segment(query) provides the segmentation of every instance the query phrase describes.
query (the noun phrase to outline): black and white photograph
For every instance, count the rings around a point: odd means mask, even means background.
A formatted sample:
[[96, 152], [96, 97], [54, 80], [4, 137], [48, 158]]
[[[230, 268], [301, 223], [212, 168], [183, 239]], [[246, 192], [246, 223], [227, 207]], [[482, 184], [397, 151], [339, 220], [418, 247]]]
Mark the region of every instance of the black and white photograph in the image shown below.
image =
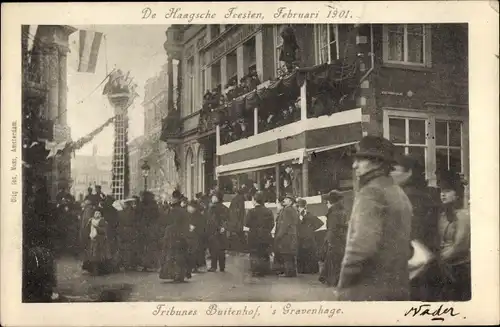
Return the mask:
[[[470, 105], [471, 53], [471, 25], [466, 21], [430, 22], [424, 17], [386, 23], [341, 21], [356, 13], [330, 2], [297, 11], [275, 3], [265, 17], [255, 8], [227, 4], [213, 24], [214, 9], [184, 9], [180, 3], [153, 7], [137, 4], [134, 24], [84, 24], [58, 25], [22, 23], [19, 27], [21, 118], [17, 123], [20, 194], [10, 195], [10, 205], [19, 205], [21, 217], [7, 217], [19, 220], [20, 298], [23, 304], [73, 304], [109, 302], [147, 302], [153, 316], [190, 314], [182, 303], [217, 303], [201, 310], [203, 314], [226, 315], [220, 304], [253, 302], [255, 307], [240, 306], [236, 315], [260, 316], [260, 303], [288, 303], [279, 309], [284, 315], [299, 314], [298, 302], [322, 303], [306, 314], [333, 316], [343, 311], [328, 302], [415, 302], [429, 306], [407, 305], [406, 316], [428, 315], [442, 321], [459, 314], [457, 307], [476, 297], [472, 273], [481, 258], [472, 252], [472, 225], [483, 217], [471, 215], [472, 161], [480, 159], [471, 155], [471, 131], [482, 127], [472, 125]], [[250, 18], [262, 24], [218, 24], [227, 18]], [[193, 18], [206, 18], [207, 24], [191, 23]], [[16, 138], [9, 120], [7, 137]], [[140, 23], [159, 16], [153, 23]]]

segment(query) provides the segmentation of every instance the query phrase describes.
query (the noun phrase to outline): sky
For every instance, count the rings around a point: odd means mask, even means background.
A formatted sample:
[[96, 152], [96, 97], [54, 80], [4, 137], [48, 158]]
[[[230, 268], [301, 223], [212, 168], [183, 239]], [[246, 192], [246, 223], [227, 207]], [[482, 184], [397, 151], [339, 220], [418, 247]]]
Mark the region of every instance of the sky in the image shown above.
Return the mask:
[[[130, 75], [138, 85], [137, 92], [139, 96], [129, 110], [129, 141], [143, 134], [143, 111], [142, 102], [144, 98], [144, 87], [146, 80], [160, 72], [162, 65], [166, 63], [167, 58], [163, 45], [166, 40], [165, 32], [169, 25], [89, 25], [85, 26], [73, 26], [79, 29], [101, 32], [105, 35], [101, 43], [95, 74], [78, 72], [79, 30], [69, 36], [70, 52], [68, 56], [67, 78], [68, 88], [67, 100], [68, 108], [68, 123], [70, 127], [73, 141], [88, 134], [114, 115], [112, 106], [108, 102], [107, 97], [102, 95], [104, 83], [97, 90], [93, 91], [106, 76], [106, 60], [109, 72], [115, 67], [125, 72], [130, 71]], [[92, 154], [93, 144], [97, 145], [98, 155], [112, 155], [113, 148], [113, 125], [110, 125], [97, 136], [88, 144], [75, 154], [87, 155]]]

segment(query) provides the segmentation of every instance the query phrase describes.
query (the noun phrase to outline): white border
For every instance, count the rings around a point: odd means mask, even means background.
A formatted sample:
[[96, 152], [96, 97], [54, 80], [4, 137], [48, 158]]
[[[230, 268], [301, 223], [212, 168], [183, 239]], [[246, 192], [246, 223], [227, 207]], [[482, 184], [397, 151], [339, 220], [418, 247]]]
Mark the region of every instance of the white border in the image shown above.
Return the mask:
[[[201, 9], [200, 3], [151, 3], [150, 7], [160, 14], [155, 20], [142, 20], [141, 11], [146, 4], [140, 3], [38, 3], [2, 3], [2, 74], [2, 168], [1, 237], [1, 324], [9, 326], [89, 326], [214, 325], [385, 325], [389, 324], [408, 325], [426, 325], [432, 323], [428, 317], [409, 317], [404, 314], [412, 306], [420, 303], [389, 303], [307, 302], [291, 303], [294, 308], [318, 308], [339, 309], [343, 312], [330, 317], [326, 315], [289, 315], [282, 313], [286, 303], [271, 302], [249, 303], [219, 303], [224, 308], [259, 307], [260, 315], [254, 318], [247, 316], [211, 316], [205, 314], [210, 303], [175, 302], [176, 308], [192, 308], [197, 310], [198, 316], [167, 317], [153, 316], [156, 303], [49, 304], [20, 304], [21, 264], [20, 242], [21, 230], [21, 205], [9, 203], [11, 191], [21, 191], [21, 185], [8, 185], [13, 172], [8, 170], [15, 153], [9, 152], [12, 137], [11, 124], [14, 119], [20, 121], [21, 78], [20, 69], [20, 24], [169, 24], [175, 21], [164, 19], [161, 13], [174, 6], [182, 7], [184, 11], [196, 12]], [[337, 23], [422, 23], [469, 22], [469, 92], [471, 180], [472, 256], [473, 299], [466, 303], [447, 303], [446, 307], [452, 306], [459, 315], [445, 320], [439, 325], [474, 324], [499, 324], [499, 281], [498, 140], [498, 39], [498, 12], [493, 9], [489, 1], [451, 1], [433, 2], [427, 1], [363, 2], [328, 2], [340, 10], [348, 10], [353, 14], [347, 19], [330, 19]], [[295, 12], [326, 12], [325, 3], [312, 2], [297, 2], [221, 3], [207, 2], [202, 5], [204, 10], [220, 13], [220, 18], [209, 21], [205, 19], [178, 20], [174, 23], [204, 24], [217, 22], [234, 23], [318, 23], [327, 21], [325, 17], [305, 20], [272, 17], [278, 7], [286, 7]], [[239, 20], [222, 18], [227, 9], [236, 6], [244, 10], [262, 11], [267, 14], [266, 20], [256, 19]], [[21, 153], [18, 142], [17, 154]]]

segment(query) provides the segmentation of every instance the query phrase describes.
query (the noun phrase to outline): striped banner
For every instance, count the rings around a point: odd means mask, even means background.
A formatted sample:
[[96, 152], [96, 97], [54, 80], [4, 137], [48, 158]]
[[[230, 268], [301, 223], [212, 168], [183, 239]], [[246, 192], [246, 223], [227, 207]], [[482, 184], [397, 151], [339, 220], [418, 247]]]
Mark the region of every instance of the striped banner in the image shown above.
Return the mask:
[[103, 33], [85, 30], [80, 30], [79, 64], [78, 68], [78, 72], [95, 73], [97, 62], [98, 55]]

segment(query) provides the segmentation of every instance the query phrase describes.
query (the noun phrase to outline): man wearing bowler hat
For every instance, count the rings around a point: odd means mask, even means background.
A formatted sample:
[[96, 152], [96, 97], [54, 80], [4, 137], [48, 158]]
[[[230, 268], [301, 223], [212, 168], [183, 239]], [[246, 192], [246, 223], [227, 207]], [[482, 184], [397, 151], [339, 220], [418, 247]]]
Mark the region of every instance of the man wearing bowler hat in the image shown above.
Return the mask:
[[339, 300], [344, 301], [402, 301], [409, 300], [409, 280], [408, 261], [410, 257], [410, 239], [412, 212], [412, 206], [404, 191], [397, 185], [389, 175], [394, 161], [394, 145], [386, 139], [376, 136], [366, 136], [357, 145], [357, 150], [354, 156], [353, 168], [358, 179], [359, 189], [355, 197], [350, 219], [347, 237], [346, 247], [337, 288]]
[[277, 218], [276, 225], [276, 229], [274, 242], [275, 254], [282, 260], [284, 267], [284, 271], [279, 275], [283, 277], [297, 277], [296, 259], [298, 250], [298, 226], [300, 222], [298, 212], [293, 206], [296, 198], [290, 194], [286, 194], [283, 203], [284, 208], [280, 212]]

